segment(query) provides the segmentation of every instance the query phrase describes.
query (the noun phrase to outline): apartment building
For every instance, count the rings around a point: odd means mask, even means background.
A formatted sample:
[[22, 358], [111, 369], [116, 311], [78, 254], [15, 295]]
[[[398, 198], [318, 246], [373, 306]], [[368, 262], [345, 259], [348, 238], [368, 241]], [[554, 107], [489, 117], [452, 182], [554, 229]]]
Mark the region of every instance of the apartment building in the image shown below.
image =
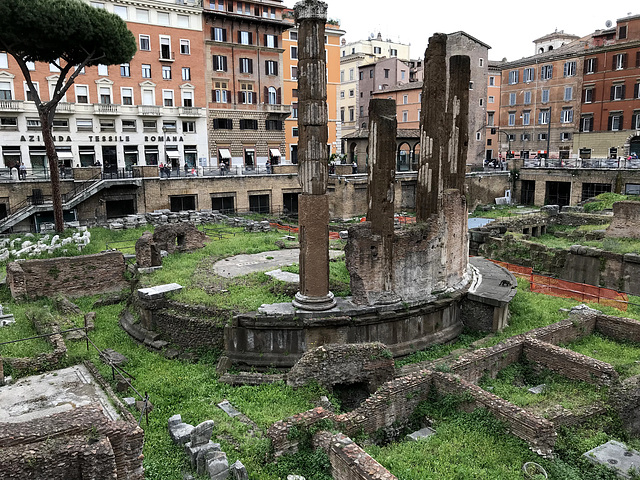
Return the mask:
[[627, 157], [632, 154], [640, 157], [640, 14], [619, 19], [613, 27], [596, 32], [589, 37], [585, 48], [581, 53], [584, 59], [582, 72], [582, 110], [579, 117], [579, 127], [575, 135], [574, 145], [580, 157], [584, 159], [595, 158], [610, 158]]
[[285, 138], [285, 119], [291, 114], [291, 106], [284, 103], [283, 84], [283, 32], [291, 26], [283, 20], [283, 6], [281, 0], [236, 1], [230, 0], [204, 0], [205, 65], [206, 69], [205, 82], [211, 95], [208, 102], [209, 146], [211, 159], [214, 164], [250, 168], [260, 165], [281, 163], [286, 151]]
[[488, 61], [487, 88], [486, 111], [486, 120], [485, 137], [486, 141], [485, 156], [485, 161], [500, 160], [505, 156], [509, 146], [507, 141], [502, 147], [501, 141], [506, 139], [506, 134], [501, 136], [499, 128], [500, 122], [500, 103], [501, 77], [500, 62]]
[[584, 41], [576, 41], [527, 58], [501, 64], [500, 131], [505, 133], [509, 152], [514, 152], [513, 157], [526, 159], [538, 157], [568, 159], [575, 153], [573, 147], [573, 136], [579, 126], [583, 61], [581, 54], [585, 47]]
[[358, 101], [360, 97], [359, 82], [360, 66], [372, 64], [383, 58], [395, 58], [406, 62], [410, 60], [410, 45], [384, 40], [380, 32], [378, 35], [365, 40], [349, 43], [344, 42], [341, 48], [340, 67], [340, 80], [341, 86], [339, 94], [339, 107], [343, 135], [353, 132], [360, 127], [361, 123], [358, 117], [359, 109]]
[[[206, 109], [202, 40], [202, 8], [193, 0], [160, 0], [138, 1], [102, 0], [86, 2], [97, 8], [104, 8], [124, 19], [137, 40], [139, 50], [129, 64], [88, 67], [76, 79], [57, 109], [53, 124], [56, 148], [61, 163], [66, 167], [89, 166], [99, 162], [106, 172], [114, 172], [137, 165], [171, 164], [175, 168], [207, 164]], [[48, 167], [37, 111], [20, 69], [12, 57], [0, 51], [0, 126], [3, 165], [10, 168], [20, 161], [28, 168], [45, 173]], [[47, 102], [58, 78], [58, 69], [53, 65], [33, 63], [29, 67], [34, 84], [43, 100]]]
[[[291, 116], [285, 120], [285, 130], [286, 154], [287, 160], [294, 164], [298, 164], [298, 103], [297, 86], [298, 62], [297, 58], [298, 48], [298, 28], [294, 25], [293, 12], [290, 8], [283, 13], [284, 18], [289, 24], [289, 28], [283, 35], [283, 81], [284, 103], [291, 106]], [[340, 57], [341, 39], [346, 31], [340, 29], [339, 21], [329, 19], [325, 27], [325, 43], [327, 79], [328, 141], [328, 155], [341, 153], [341, 123], [338, 114], [338, 93], [340, 89]]]

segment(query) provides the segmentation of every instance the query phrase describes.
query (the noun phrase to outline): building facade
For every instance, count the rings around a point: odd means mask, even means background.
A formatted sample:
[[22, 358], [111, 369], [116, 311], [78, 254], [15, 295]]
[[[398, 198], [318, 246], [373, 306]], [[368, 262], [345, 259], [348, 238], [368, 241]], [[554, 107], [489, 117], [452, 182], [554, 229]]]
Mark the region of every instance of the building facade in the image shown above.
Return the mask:
[[566, 159], [573, 155], [573, 136], [579, 124], [583, 62], [580, 52], [585, 49], [583, 41], [577, 41], [562, 47], [513, 62], [501, 63], [500, 131], [508, 135], [501, 141], [506, 141], [510, 157], [527, 159], [540, 157]]
[[281, 0], [238, 1], [228, 0], [205, 0], [204, 5], [205, 64], [206, 68], [205, 82], [211, 94], [208, 103], [209, 147], [212, 164], [225, 166], [231, 168], [238, 166], [251, 169], [267, 163], [276, 164], [281, 163], [285, 149], [285, 137], [284, 124], [291, 111], [290, 105], [285, 105], [283, 99], [283, 33], [290, 25], [283, 20], [283, 6]]
[[[286, 157], [288, 161], [295, 164], [298, 160], [297, 86], [298, 65], [297, 67], [298, 31], [297, 26], [294, 25], [292, 12], [289, 8], [285, 13], [285, 19], [289, 24], [289, 28], [283, 35], [283, 81], [284, 103], [291, 106], [291, 116], [286, 119], [285, 126]], [[340, 89], [340, 49], [341, 39], [345, 32], [341, 29], [338, 21], [330, 20], [325, 26], [325, 46], [327, 66], [328, 145], [329, 155], [341, 153], [341, 123], [338, 113], [338, 93]]]
[[358, 118], [359, 108], [358, 101], [360, 97], [359, 82], [359, 73], [361, 65], [369, 65], [383, 58], [390, 58], [394, 57], [405, 62], [410, 60], [410, 46], [405, 44], [393, 42], [389, 40], [384, 40], [379, 32], [377, 37], [350, 43], [344, 43], [341, 48], [340, 67], [340, 76], [339, 109], [343, 135], [352, 133], [362, 125]]
[[601, 158], [615, 159], [632, 155], [640, 156], [640, 16], [636, 15], [617, 20], [616, 25], [606, 30], [596, 32], [589, 38], [585, 49], [582, 53], [583, 57], [582, 109], [574, 142], [574, 148], [582, 159]]
[[500, 108], [501, 72], [499, 63], [490, 61], [488, 65], [487, 84], [486, 117], [485, 140], [486, 138], [485, 161], [500, 160], [506, 152], [508, 148], [508, 143], [502, 148], [502, 140], [506, 139], [506, 135], [502, 135], [502, 139], [499, 128], [500, 122]]
[[[206, 110], [202, 41], [202, 9], [193, 1], [152, 0], [143, 2], [107, 0], [87, 2], [96, 8], [103, 8], [122, 17], [136, 38], [139, 50], [129, 64], [88, 67], [76, 79], [57, 109], [53, 124], [56, 148], [61, 164], [66, 167], [88, 166], [100, 163], [106, 172], [126, 171], [137, 165], [157, 165], [164, 162], [175, 168], [205, 164], [207, 159]], [[11, 167], [21, 162], [35, 173], [46, 175], [48, 168], [37, 110], [17, 63], [5, 53], [0, 53], [0, 122], [3, 166]], [[58, 70], [53, 64], [29, 64], [32, 79], [43, 101], [48, 101], [58, 78]]]

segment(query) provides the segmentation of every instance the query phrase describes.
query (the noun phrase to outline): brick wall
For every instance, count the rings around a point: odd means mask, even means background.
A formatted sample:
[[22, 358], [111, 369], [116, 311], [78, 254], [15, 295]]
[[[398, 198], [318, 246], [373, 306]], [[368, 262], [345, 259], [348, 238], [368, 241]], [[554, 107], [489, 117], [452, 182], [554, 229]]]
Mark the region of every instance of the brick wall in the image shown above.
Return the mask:
[[4, 480], [21, 480], [46, 478], [50, 480], [64, 480], [72, 478], [95, 478], [119, 480], [144, 480], [144, 473], [142, 465], [143, 430], [133, 422], [120, 421], [112, 422], [105, 417], [99, 404], [92, 404], [47, 417], [20, 423], [0, 423], [0, 448], [4, 452], [0, 459], [0, 470]]
[[532, 450], [543, 456], [551, 456], [556, 437], [554, 426], [550, 421], [530, 413], [491, 393], [486, 391], [481, 388], [455, 376], [436, 372], [433, 376], [433, 385], [440, 394], [467, 395], [472, 399], [469, 406], [473, 408], [485, 408], [498, 419], [506, 422], [511, 433], [527, 442]]
[[636, 320], [627, 318], [617, 317], [599, 314], [596, 318], [595, 325], [595, 330], [600, 333], [614, 340], [625, 342], [629, 341], [634, 342], [640, 342], [640, 323]]
[[380, 385], [393, 378], [395, 369], [395, 364], [391, 353], [382, 343], [372, 343], [370, 344], [329, 344], [307, 351], [288, 373], [287, 378], [287, 384], [294, 387], [298, 387], [315, 380], [319, 384], [330, 388], [338, 384], [348, 385], [358, 383], [366, 383], [369, 391], [374, 393]]
[[519, 335], [510, 338], [492, 347], [480, 349], [463, 356], [451, 365], [451, 371], [465, 380], [472, 383], [477, 383], [483, 375], [488, 375], [494, 378], [499, 371], [514, 363], [520, 361], [523, 350], [524, 335]]
[[13, 298], [51, 296], [58, 294], [75, 297], [118, 291], [125, 288], [128, 284], [124, 277], [125, 267], [124, 255], [120, 252], [113, 251], [98, 254], [37, 260], [29, 260], [9, 263], [7, 267], [7, 283], [10, 288]]
[[524, 344], [524, 355], [528, 360], [570, 379], [584, 381], [588, 383], [599, 385], [610, 385], [618, 379], [618, 375], [614, 368], [609, 364], [569, 350], [534, 339], [527, 339]]
[[313, 441], [314, 447], [321, 448], [328, 454], [331, 465], [331, 472], [333, 480], [396, 480], [398, 479], [376, 461], [354, 442], [348, 437], [342, 434], [333, 435], [329, 432], [323, 431], [315, 435]]

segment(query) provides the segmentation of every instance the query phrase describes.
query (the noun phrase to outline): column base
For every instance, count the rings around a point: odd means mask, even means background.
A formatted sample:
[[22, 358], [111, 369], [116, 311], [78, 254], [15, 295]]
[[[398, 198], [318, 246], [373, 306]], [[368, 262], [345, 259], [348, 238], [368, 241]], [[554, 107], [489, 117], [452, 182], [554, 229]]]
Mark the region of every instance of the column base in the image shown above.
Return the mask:
[[332, 309], [336, 306], [336, 301], [332, 292], [330, 292], [325, 296], [319, 297], [311, 296], [307, 296], [297, 292], [292, 303], [295, 308], [311, 311], [324, 311]]
[[391, 291], [386, 291], [378, 295], [373, 302], [373, 305], [389, 305], [398, 303], [402, 300], [400, 296], [398, 296], [395, 292]]

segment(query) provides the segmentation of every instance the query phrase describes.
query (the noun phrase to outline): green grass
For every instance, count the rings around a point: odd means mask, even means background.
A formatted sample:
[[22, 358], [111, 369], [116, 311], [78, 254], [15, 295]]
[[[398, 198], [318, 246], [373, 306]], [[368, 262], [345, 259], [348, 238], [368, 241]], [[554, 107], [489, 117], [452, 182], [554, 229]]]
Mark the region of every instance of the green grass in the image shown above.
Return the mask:
[[[530, 241], [544, 245], [551, 248], [567, 249], [576, 244], [593, 247], [600, 248], [613, 253], [623, 254], [630, 253], [640, 253], [640, 240], [627, 238], [606, 238], [602, 240], [588, 240], [572, 238], [558, 237], [552, 234], [546, 234], [539, 237], [532, 237]], [[607, 227], [598, 225], [602, 229]]]
[[[486, 377], [481, 380], [480, 386], [498, 396], [537, 415], [547, 416], [548, 410], [559, 405], [568, 410], [577, 413], [596, 402], [606, 403], [607, 399], [607, 389], [582, 382], [571, 380], [547, 370], [537, 373], [525, 362], [519, 362], [511, 365], [500, 371], [495, 379]], [[528, 389], [545, 383], [546, 389], [540, 394], [531, 394]]]
[[483, 218], [490, 218], [495, 219], [512, 217], [517, 216], [521, 216], [523, 211], [538, 211], [540, 208], [534, 207], [517, 208], [517, 206], [507, 205], [493, 205], [492, 210], [484, 211], [480, 206], [473, 212], [468, 215], [472, 218], [478, 217]]
[[565, 346], [574, 351], [608, 363], [612, 365], [623, 379], [631, 376], [640, 375], [640, 345], [632, 343], [619, 342], [596, 333]]
[[640, 197], [636, 196], [628, 195], [623, 195], [609, 192], [611, 193], [604, 193], [600, 194], [595, 197], [598, 200], [584, 204], [584, 210], [589, 213], [598, 212], [607, 209], [612, 209], [615, 202], [628, 200], [635, 201], [640, 201]]

